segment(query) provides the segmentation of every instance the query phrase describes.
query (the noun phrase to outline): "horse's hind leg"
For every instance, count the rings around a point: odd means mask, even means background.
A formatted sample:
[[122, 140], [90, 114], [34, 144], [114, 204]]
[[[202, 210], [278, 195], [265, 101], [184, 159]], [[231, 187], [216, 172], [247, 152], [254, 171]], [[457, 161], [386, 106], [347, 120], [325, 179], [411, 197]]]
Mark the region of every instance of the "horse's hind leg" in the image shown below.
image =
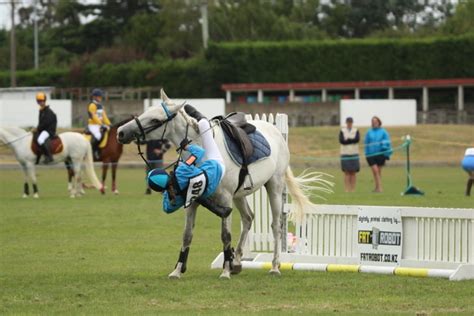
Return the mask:
[[80, 180], [80, 175], [82, 164], [80, 160], [76, 160], [78, 161], [73, 161], [73, 177], [72, 181], [73, 185], [72, 184], [72, 189], [70, 192], [70, 197], [73, 198], [77, 196], [80, 196], [79, 192], [80, 192], [81, 181]]
[[72, 168], [72, 162], [70, 158], [67, 158], [64, 162], [67, 170], [68, 180], [68, 191], [70, 192], [72, 189], [72, 179], [74, 175], [74, 172]]
[[241, 197], [243, 198], [238, 198], [234, 199], [234, 205], [239, 209], [241, 217], [242, 224], [242, 228], [238, 244], [236, 248], [235, 255], [232, 272], [234, 274], [240, 273], [242, 269], [242, 265], [241, 261], [243, 254], [243, 247], [245, 244], [254, 218], [254, 214], [251, 209], [245, 197]]
[[279, 268], [280, 264], [281, 244], [281, 227], [282, 201], [282, 197], [284, 185], [283, 181], [284, 177], [282, 176], [273, 176], [270, 181], [265, 184], [270, 201], [271, 208], [272, 214], [272, 222], [271, 227], [273, 232], [274, 242], [274, 257], [272, 263], [272, 267], [270, 271], [269, 270], [270, 274], [279, 275], [281, 274]]
[[230, 275], [233, 270], [233, 261], [234, 257], [233, 250], [231, 246], [231, 220], [232, 218], [230, 214], [227, 218], [222, 218], [221, 235], [221, 239], [223, 243], [224, 263], [222, 272], [220, 276], [221, 279], [230, 279]]
[[177, 264], [176, 263], [175, 269], [167, 276], [171, 279], [177, 279], [181, 278], [181, 275], [186, 271], [187, 267], [187, 260], [193, 235], [193, 229], [195, 224], [197, 205], [195, 202], [190, 207], [185, 210], [186, 214], [186, 219], [185, 228], [183, 236], [183, 242]]

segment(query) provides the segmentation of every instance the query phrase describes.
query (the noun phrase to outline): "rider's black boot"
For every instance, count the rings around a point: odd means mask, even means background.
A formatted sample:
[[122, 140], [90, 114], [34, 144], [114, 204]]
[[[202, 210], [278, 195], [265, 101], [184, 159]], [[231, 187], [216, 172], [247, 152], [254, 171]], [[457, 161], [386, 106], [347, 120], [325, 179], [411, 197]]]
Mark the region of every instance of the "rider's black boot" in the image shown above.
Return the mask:
[[99, 161], [100, 159], [99, 146], [99, 142], [92, 134], [91, 136], [91, 143], [93, 154], [94, 159], [95, 161]]
[[199, 122], [201, 119], [206, 118], [203, 114], [198, 111], [192, 106], [188, 104], [187, 103], [184, 107], [185, 112], [190, 116], [194, 118]]
[[233, 208], [217, 205], [215, 202], [208, 198], [199, 197], [196, 201], [197, 202], [209, 210], [216, 215], [222, 218], [226, 218], [227, 217], [231, 214]]
[[466, 196], [470, 196], [471, 192], [471, 189], [473, 185], [474, 179], [469, 179], [466, 186], [466, 190], [465, 194]]
[[44, 162], [45, 164], [49, 164], [54, 162], [54, 160], [51, 153], [51, 146], [50, 148], [51, 140], [48, 138], [47, 138], [44, 143], [41, 147], [43, 152], [45, 156]]

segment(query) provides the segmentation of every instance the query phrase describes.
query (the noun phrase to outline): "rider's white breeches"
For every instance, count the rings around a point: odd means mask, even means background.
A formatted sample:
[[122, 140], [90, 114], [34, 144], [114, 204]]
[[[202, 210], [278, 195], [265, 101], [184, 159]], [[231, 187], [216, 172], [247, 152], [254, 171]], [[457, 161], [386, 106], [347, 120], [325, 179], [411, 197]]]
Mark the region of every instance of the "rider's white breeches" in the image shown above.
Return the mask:
[[100, 140], [101, 138], [102, 137], [100, 127], [101, 129], [101, 125], [94, 124], [90, 124], [89, 123], [88, 128], [90, 132], [96, 140]]
[[49, 133], [46, 131], [42, 131], [39, 135], [37, 139], [38, 144], [41, 146], [42, 146], [48, 137], [50, 137]]
[[225, 173], [225, 164], [219, 149], [213, 137], [213, 132], [207, 119], [201, 119], [198, 123], [199, 129], [201, 136], [203, 147], [205, 151], [205, 160], [214, 160], [218, 162], [221, 166], [222, 170], [222, 175], [226, 174]]

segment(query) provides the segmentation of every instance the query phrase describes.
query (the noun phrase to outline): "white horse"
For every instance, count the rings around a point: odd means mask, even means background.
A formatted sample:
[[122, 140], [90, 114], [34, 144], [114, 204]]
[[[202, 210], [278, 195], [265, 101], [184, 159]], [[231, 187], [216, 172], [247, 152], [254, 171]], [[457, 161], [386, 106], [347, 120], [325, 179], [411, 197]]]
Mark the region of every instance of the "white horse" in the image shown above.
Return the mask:
[[[9, 146], [13, 150], [15, 155], [23, 170], [25, 179], [23, 197], [28, 197], [29, 193], [29, 187], [28, 182], [31, 181], [33, 186], [33, 197], [39, 198], [35, 168], [36, 156], [31, 149], [31, 145], [33, 134], [17, 127], [0, 127], [0, 139], [4, 144]], [[75, 175], [79, 175], [83, 161], [85, 164], [85, 170], [89, 180], [93, 183], [94, 187], [100, 190], [102, 186], [95, 173], [93, 165], [92, 149], [89, 142], [81, 134], [73, 132], [64, 132], [59, 135], [63, 145], [63, 150], [59, 153], [53, 156], [55, 162], [65, 162], [72, 165]], [[82, 189], [82, 185], [79, 176], [74, 176], [69, 196], [74, 197], [79, 196]]]
[[[281, 134], [275, 126], [267, 122], [261, 121], [250, 121], [265, 137], [271, 146], [271, 155], [248, 166], [253, 182], [253, 186], [249, 191], [242, 187], [237, 191], [240, 167], [234, 163], [225, 148], [222, 129], [217, 126], [213, 127], [216, 142], [224, 159], [226, 167], [226, 173], [219, 187], [212, 197], [219, 205], [231, 207], [233, 202], [240, 212], [242, 223], [242, 229], [239, 241], [235, 251], [235, 258], [231, 246], [231, 216], [222, 220], [222, 230], [221, 235], [224, 251], [224, 266], [220, 278], [230, 278], [231, 272], [240, 273], [242, 266], [241, 261], [243, 253], [243, 247], [255, 215], [246, 201], [246, 196], [265, 186], [270, 200], [272, 215], [272, 230], [274, 238], [274, 256], [270, 273], [280, 275], [281, 229], [280, 220], [282, 213], [282, 195], [286, 182], [294, 204], [291, 210], [299, 216], [304, 212], [305, 208], [313, 206], [306, 195], [305, 190], [317, 183], [322, 185], [320, 189], [327, 191], [330, 184], [321, 178], [320, 174], [308, 174], [304, 177], [295, 178], [289, 166], [290, 153], [287, 144]], [[139, 135], [147, 134], [148, 139], [159, 139], [163, 137], [170, 140], [178, 147], [186, 132], [186, 126], [190, 125], [188, 137], [195, 143], [200, 143], [199, 133], [196, 120], [188, 115], [182, 108], [184, 104], [176, 106], [161, 89], [162, 107], [152, 107], [138, 117], [118, 129], [118, 140], [123, 143], [130, 143]], [[169, 275], [170, 278], [180, 278], [186, 269], [186, 263], [190, 245], [192, 240], [192, 231], [195, 223], [196, 211], [198, 204], [194, 203], [186, 210], [186, 224], [180, 256], [175, 268]]]

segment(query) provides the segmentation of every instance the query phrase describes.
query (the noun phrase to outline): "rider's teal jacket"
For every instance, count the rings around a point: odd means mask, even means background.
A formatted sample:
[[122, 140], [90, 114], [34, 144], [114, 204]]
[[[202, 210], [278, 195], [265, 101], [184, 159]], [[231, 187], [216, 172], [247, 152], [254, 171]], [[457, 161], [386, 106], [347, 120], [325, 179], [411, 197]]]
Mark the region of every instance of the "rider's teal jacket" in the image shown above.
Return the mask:
[[202, 161], [206, 151], [200, 146], [194, 144], [188, 146], [187, 150], [191, 155], [184, 161], [179, 162], [174, 174], [175, 182], [179, 188], [175, 188], [178, 193], [174, 201], [170, 200], [168, 192], [165, 192], [163, 198], [163, 210], [167, 213], [171, 213], [182, 207], [185, 203], [185, 193], [187, 190], [191, 178], [204, 174], [207, 180], [207, 185], [202, 195], [201, 196], [205, 198], [211, 196], [216, 190], [222, 178], [222, 169], [220, 164], [214, 160], [208, 160]]
[[381, 127], [376, 128], [372, 128], [368, 130], [365, 139], [365, 155], [370, 157], [379, 154], [383, 154], [386, 158], [390, 158], [392, 154], [392, 149], [391, 144], [390, 137], [387, 131]]

